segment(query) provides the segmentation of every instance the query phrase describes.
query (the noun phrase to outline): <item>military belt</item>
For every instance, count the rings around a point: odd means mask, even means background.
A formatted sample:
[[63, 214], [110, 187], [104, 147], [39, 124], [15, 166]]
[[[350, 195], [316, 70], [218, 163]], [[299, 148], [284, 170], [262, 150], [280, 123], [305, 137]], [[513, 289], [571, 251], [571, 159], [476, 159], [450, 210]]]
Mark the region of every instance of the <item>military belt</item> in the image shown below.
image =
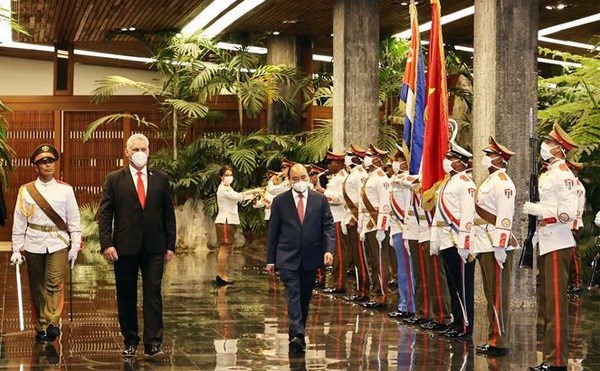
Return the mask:
[[490, 224], [489, 222], [484, 219], [480, 218], [475, 218], [473, 224], [477, 226], [483, 225]]
[[57, 232], [61, 230], [56, 226], [52, 226], [40, 225], [29, 223], [28, 226], [28, 228], [44, 232]]
[[[418, 215], [418, 220], [422, 221], [426, 221], [428, 219], [423, 215]], [[415, 216], [416, 218], [415, 212], [411, 210], [407, 211], [407, 212], [409, 216]]]
[[447, 223], [443, 221], [437, 221], [437, 222], [436, 226], [439, 227], [448, 227], [451, 226]]

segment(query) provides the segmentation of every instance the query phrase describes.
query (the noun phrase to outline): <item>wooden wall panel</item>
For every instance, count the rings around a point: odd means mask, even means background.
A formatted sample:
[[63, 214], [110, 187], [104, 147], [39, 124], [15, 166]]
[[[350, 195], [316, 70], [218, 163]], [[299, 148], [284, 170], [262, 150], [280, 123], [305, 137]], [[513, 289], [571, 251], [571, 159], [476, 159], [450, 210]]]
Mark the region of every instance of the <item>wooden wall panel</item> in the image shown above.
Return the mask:
[[8, 219], [5, 226], [0, 226], [0, 240], [10, 240], [12, 228], [12, 219], [18, 191], [21, 185], [36, 179], [36, 174], [34, 168], [30, 163], [29, 159], [31, 154], [36, 147], [43, 143], [47, 143], [54, 144], [56, 134], [54, 128], [54, 112], [50, 110], [23, 110], [19, 111], [14, 111], [7, 115], [7, 119], [11, 126], [8, 133], [8, 145], [14, 149], [15, 155], [12, 161], [13, 170], [8, 172], [8, 185], [4, 193], [7, 209]]

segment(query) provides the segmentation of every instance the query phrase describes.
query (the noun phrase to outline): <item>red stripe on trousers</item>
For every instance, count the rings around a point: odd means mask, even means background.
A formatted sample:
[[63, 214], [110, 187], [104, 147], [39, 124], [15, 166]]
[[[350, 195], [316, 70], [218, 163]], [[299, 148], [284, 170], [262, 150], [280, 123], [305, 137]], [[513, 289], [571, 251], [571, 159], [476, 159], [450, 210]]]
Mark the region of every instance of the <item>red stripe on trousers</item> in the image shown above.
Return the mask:
[[362, 279], [360, 290], [360, 295], [365, 297], [366, 293], [366, 273], [364, 257], [364, 253], [362, 241], [360, 240], [360, 236], [358, 236], [357, 243], [359, 252], [360, 268], [360, 272]]
[[410, 257], [404, 245], [404, 239], [402, 249], [404, 256], [405, 267], [407, 279], [408, 288], [409, 294], [407, 300], [407, 309], [413, 307], [412, 303], [413, 301], [413, 295], [414, 295], [413, 291], [412, 278], [410, 272], [410, 260], [409, 262]]
[[560, 321], [561, 322], [559, 302], [559, 295], [564, 295], [564, 293], [559, 293], [559, 285], [558, 278], [559, 280], [558, 263], [558, 254], [557, 250], [552, 252], [553, 262], [553, 283], [554, 293], [555, 327], [556, 351], [556, 366], [562, 366], [562, 354], [561, 352], [562, 340], [560, 335], [561, 331]]
[[[495, 310], [496, 314], [501, 313], [499, 308], [500, 296], [500, 270], [498, 264], [495, 264], [495, 287], [494, 296]], [[492, 344], [490, 345], [496, 346], [499, 342], [500, 324], [499, 325], [500, 318], [497, 318], [496, 326], [493, 326], [493, 331]]]
[[341, 232], [341, 225], [340, 221], [335, 223], [336, 233], [336, 254], [338, 257], [338, 272], [337, 283], [336, 288], [340, 289], [344, 287], [342, 287], [342, 271], [345, 275], [345, 267], [343, 267], [343, 256], [341, 240], [342, 239]]
[[426, 280], [425, 265], [422, 248], [422, 244], [418, 242], [419, 261], [420, 267], [423, 292], [423, 314], [425, 318], [429, 318], [428, 290]]

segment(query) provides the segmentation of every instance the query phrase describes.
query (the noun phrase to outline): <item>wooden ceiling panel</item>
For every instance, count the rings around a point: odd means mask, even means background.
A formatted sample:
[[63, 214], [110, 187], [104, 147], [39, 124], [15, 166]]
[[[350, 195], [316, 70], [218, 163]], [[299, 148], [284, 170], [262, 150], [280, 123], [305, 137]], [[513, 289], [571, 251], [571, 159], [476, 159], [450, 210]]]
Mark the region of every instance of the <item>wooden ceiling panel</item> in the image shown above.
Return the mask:
[[[20, 23], [28, 28], [31, 36], [13, 34], [16, 41], [43, 44], [52, 44], [58, 42], [73, 42], [76, 48], [133, 55], [148, 56], [148, 52], [141, 43], [126, 35], [118, 35], [107, 41], [106, 34], [124, 27], [151, 32], [156, 32], [181, 28], [214, 0], [20, 0], [13, 3], [13, 9]], [[270, 35], [274, 31], [279, 31], [283, 35], [295, 35], [313, 40], [314, 53], [332, 55], [333, 0], [266, 0], [265, 2], [228, 27], [220, 36], [224, 38], [239, 33], [247, 33], [260, 36]], [[540, 29], [566, 22], [600, 12], [600, 0], [539, 0]], [[400, 4], [405, 0], [380, 0], [380, 35], [385, 36], [409, 29], [409, 18], [408, 7]], [[472, 45], [473, 33], [473, 15], [443, 26], [445, 43], [460, 45]], [[553, 38], [589, 43], [593, 34], [600, 34], [600, 22], [547, 35]], [[442, 15], [449, 14], [473, 5], [475, 0], [442, 0]], [[430, 5], [428, 0], [421, 0], [417, 6], [420, 24], [430, 21]], [[568, 5], [563, 9], [547, 10], [546, 6], [556, 6], [559, 2]], [[427, 40], [428, 31], [421, 35]], [[554, 48], [564, 50], [559, 46], [554, 44]], [[237, 0], [233, 7], [243, 0]]]

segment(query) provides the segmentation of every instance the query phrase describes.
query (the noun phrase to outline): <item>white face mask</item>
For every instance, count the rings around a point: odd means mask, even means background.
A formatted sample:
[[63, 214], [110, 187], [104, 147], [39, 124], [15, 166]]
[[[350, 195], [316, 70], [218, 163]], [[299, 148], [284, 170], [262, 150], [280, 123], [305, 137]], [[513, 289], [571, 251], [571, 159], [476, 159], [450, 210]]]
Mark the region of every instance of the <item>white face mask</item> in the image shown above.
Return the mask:
[[346, 167], [350, 167], [354, 165], [354, 163], [352, 161], [352, 156], [350, 156], [346, 155], [344, 159], [344, 163]]
[[393, 162], [392, 163], [392, 168], [395, 174], [401, 172], [401, 163], [396, 161], [395, 161]]
[[540, 154], [541, 158], [545, 161], [547, 161], [554, 157], [556, 157], [550, 153], [551, 150], [557, 146], [552, 147], [548, 144], [544, 142], [541, 145], [540, 150]]
[[373, 166], [373, 158], [368, 156], [364, 158], [363, 165], [365, 168], [366, 169], [371, 168], [369, 167]]
[[292, 188], [297, 192], [302, 193], [307, 190], [309, 186], [309, 182], [300, 180], [292, 185]]
[[147, 164], [148, 156], [145, 152], [139, 151], [138, 151], [131, 155], [131, 161], [136, 167], [141, 168], [145, 166]]
[[482, 157], [481, 164], [485, 169], [487, 169], [491, 167], [495, 167], [492, 163], [492, 158], [486, 155], [485, 155]]
[[232, 175], [230, 176], [224, 176], [223, 179], [223, 183], [228, 186], [231, 185], [234, 179]]
[[453, 161], [447, 158], [444, 158], [442, 163], [443, 169], [445, 173], [449, 173], [454, 170], [452, 166]]

